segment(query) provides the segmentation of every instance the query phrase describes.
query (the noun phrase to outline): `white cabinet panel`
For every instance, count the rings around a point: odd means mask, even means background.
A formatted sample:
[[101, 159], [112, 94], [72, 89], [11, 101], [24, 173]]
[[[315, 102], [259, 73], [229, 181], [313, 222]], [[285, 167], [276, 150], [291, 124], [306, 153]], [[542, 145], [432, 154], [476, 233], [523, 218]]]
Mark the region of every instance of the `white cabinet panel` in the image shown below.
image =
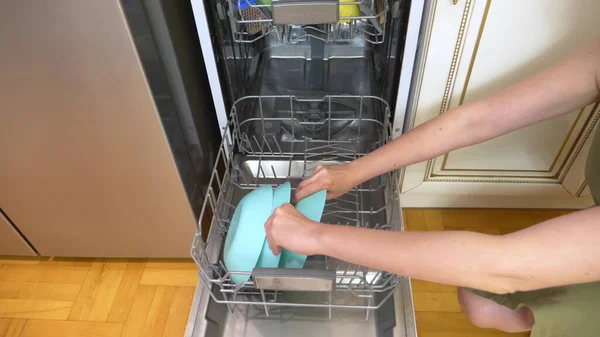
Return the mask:
[[[576, 1], [540, 0], [521, 1], [513, 0], [459, 0], [455, 6], [452, 1], [438, 0], [433, 7], [430, 31], [419, 59], [423, 68], [410, 112], [414, 114], [413, 127], [433, 118], [447, 110], [501, 90], [546, 68], [594, 38], [600, 36], [597, 19], [600, 9], [600, 2], [584, 0]], [[584, 167], [588, 141], [600, 114], [598, 105], [594, 104], [579, 111], [514, 132], [484, 143], [457, 150], [426, 162], [406, 168], [402, 181], [403, 205], [407, 207], [527, 207], [580, 208], [591, 204], [591, 198], [585, 192]]]

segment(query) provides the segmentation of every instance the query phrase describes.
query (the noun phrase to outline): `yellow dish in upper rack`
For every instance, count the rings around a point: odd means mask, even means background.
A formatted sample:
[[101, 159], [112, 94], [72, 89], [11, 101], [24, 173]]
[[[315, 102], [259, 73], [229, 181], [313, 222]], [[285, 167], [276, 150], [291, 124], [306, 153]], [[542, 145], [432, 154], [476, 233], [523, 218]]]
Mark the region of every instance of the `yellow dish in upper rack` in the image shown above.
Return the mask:
[[[355, 17], [360, 16], [360, 10], [359, 5], [355, 4], [353, 4], [345, 5], [341, 3], [348, 2], [356, 2], [359, 0], [339, 0], [340, 4], [339, 9], [339, 16], [342, 17]], [[338, 23], [345, 23], [351, 21], [346, 19], [347, 20], [339, 20]]]

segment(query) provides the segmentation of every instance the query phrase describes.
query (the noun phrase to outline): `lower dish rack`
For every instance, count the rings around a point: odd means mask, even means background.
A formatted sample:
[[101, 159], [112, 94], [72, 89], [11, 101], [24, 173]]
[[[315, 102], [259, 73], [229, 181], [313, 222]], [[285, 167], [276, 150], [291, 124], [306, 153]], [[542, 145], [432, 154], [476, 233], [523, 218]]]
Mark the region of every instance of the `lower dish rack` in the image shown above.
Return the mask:
[[[302, 269], [255, 270], [251, 272], [227, 270], [222, 260], [222, 250], [231, 218], [240, 199], [250, 191], [264, 185], [278, 185], [289, 180], [293, 189], [318, 166], [349, 162], [370, 151], [362, 151], [366, 139], [372, 142], [370, 150], [385, 144], [390, 140], [391, 131], [389, 106], [378, 97], [362, 96], [326, 96], [322, 98], [299, 99], [293, 96], [255, 96], [242, 99], [235, 103], [231, 115], [231, 130], [225, 131], [199, 220], [210, 220], [210, 230], [205, 234], [199, 226], [192, 246], [191, 255], [200, 268], [200, 283], [208, 290], [213, 301], [227, 305], [232, 312], [236, 305], [253, 305], [266, 314], [284, 307], [307, 307], [328, 309], [330, 319], [334, 308], [364, 309], [367, 320], [370, 311], [380, 308], [393, 294], [400, 281], [399, 276], [382, 271], [351, 264], [325, 256], [310, 256]], [[361, 227], [382, 230], [403, 230], [398, 195], [398, 174], [394, 172], [367, 181], [339, 198], [327, 201], [321, 222], [333, 225]], [[291, 139], [274, 135], [248, 136], [256, 127], [244, 127], [244, 120], [263, 129], [272, 127], [274, 123], [287, 134], [286, 125], [292, 128], [292, 133], [298, 128], [307, 127], [314, 128], [315, 122], [302, 118], [303, 110], [285, 116], [266, 114], [264, 102], [271, 99], [289, 102], [291, 111], [297, 110], [293, 102], [319, 102], [315, 106], [325, 110], [320, 122], [331, 129], [332, 123], [358, 129], [354, 137], [335, 138], [329, 133], [322, 137], [314, 138], [307, 134]], [[284, 274], [303, 281], [303, 289], [263, 289], [258, 281], [263, 277], [277, 278]], [[331, 110], [332, 102], [362, 110], [354, 113], [336, 114]], [[244, 274], [253, 276], [248, 281], [235, 286], [231, 279], [231, 274]], [[373, 123], [367, 138], [361, 135], [359, 129]], [[316, 283], [314, 291], [305, 288]], [[363, 106], [377, 111], [362, 111]], [[294, 141], [303, 146], [294, 146]], [[325, 273], [331, 277], [323, 279]], [[242, 104], [252, 101], [256, 104]], [[362, 145], [355, 148], [352, 144]]]

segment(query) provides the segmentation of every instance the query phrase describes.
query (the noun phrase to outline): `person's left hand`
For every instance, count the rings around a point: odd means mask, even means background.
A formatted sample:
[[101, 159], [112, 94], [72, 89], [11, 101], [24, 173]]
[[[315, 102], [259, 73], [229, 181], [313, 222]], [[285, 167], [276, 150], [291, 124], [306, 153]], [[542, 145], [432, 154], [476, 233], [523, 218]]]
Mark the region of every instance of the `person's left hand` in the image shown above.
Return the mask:
[[287, 203], [275, 210], [272, 215], [265, 224], [265, 229], [269, 246], [273, 254], [277, 255], [281, 252], [282, 248], [301, 254], [310, 255], [315, 255], [318, 251], [318, 240], [319, 230], [323, 225], [319, 223], [311, 221], [303, 215], [291, 204]]

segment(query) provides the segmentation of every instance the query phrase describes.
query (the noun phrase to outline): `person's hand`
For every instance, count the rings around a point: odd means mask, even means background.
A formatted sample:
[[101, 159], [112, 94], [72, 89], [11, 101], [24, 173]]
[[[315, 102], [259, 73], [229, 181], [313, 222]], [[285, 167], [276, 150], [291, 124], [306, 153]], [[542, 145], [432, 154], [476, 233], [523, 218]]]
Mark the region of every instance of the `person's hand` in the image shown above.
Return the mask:
[[317, 254], [318, 250], [318, 236], [319, 230], [323, 224], [311, 221], [299, 212], [295, 207], [288, 203], [276, 209], [264, 225], [269, 246], [274, 255], [278, 255], [281, 251], [284, 248], [300, 254], [311, 255]]
[[327, 200], [336, 198], [344, 194], [360, 183], [358, 172], [352, 168], [351, 164], [341, 164], [337, 165], [329, 165], [327, 166], [319, 165], [310, 177], [299, 184], [296, 190], [295, 196], [295, 200], [300, 200], [320, 190], [325, 189], [327, 190]]

